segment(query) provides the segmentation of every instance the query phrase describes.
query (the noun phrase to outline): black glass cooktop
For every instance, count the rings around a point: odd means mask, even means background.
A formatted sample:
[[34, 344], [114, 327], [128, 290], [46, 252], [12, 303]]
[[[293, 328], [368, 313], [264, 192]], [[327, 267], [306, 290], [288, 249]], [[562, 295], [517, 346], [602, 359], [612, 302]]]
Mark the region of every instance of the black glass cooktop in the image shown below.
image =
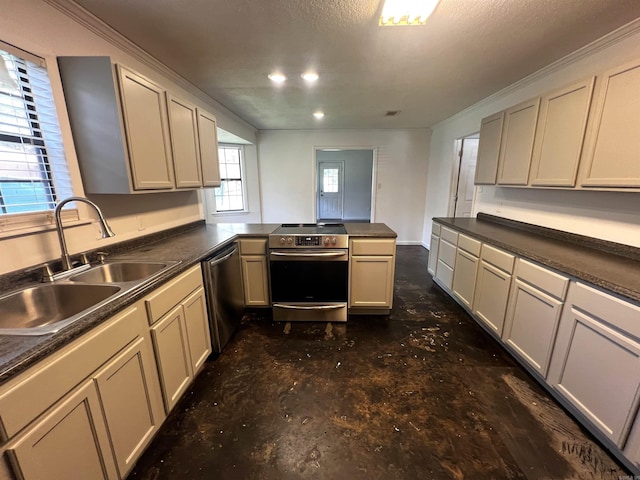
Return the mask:
[[323, 224], [284, 224], [272, 233], [276, 235], [337, 235], [346, 234], [346, 230], [344, 224], [334, 223], [325, 223]]

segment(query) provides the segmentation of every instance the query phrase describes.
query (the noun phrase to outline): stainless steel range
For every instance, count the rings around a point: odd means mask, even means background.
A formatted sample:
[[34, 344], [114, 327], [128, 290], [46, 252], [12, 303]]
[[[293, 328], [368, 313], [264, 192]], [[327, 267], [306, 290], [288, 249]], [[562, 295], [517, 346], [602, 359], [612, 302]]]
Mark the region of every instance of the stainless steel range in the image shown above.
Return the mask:
[[345, 322], [347, 318], [348, 280], [348, 237], [344, 224], [283, 224], [269, 236], [270, 283], [274, 321], [314, 321]]

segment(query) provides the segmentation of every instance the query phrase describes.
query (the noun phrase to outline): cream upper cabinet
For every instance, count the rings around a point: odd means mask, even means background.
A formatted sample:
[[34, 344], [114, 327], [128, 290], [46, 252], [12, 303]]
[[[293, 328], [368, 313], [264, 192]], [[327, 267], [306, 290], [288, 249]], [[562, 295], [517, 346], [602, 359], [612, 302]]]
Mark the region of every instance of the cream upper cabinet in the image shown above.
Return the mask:
[[364, 308], [388, 310], [392, 308], [395, 264], [396, 239], [368, 238], [350, 239], [349, 286], [349, 308]]
[[498, 165], [504, 117], [504, 112], [500, 112], [491, 116], [484, 118], [481, 122], [478, 152], [474, 184], [478, 185], [489, 184], [495, 184]]
[[521, 358], [543, 377], [546, 377], [564, 300], [569, 282], [568, 278], [550, 270], [518, 257], [516, 264], [515, 276], [511, 291], [502, 338]]
[[205, 187], [217, 187], [221, 185], [218, 151], [217, 126], [216, 117], [202, 110], [198, 109], [197, 114], [198, 133], [203, 185]]
[[527, 185], [532, 156], [534, 139], [540, 101], [540, 97], [524, 102], [504, 111], [504, 122], [500, 147], [497, 183], [501, 185]]
[[534, 144], [530, 176], [530, 182], [532, 186], [575, 187], [579, 162], [581, 157], [593, 91], [595, 76], [549, 93], [542, 97]]
[[202, 186], [202, 176], [200, 162], [200, 151], [198, 141], [198, 126], [195, 106], [167, 92], [167, 102], [175, 180], [176, 188], [196, 188]]
[[635, 61], [604, 73], [598, 80], [594, 112], [581, 174], [581, 187], [640, 187], [640, 135], [638, 135], [638, 126], [640, 122], [640, 61]]
[[581, 283], [572, 282], [562, 315], [550, 366], [548, 380], [557, 392], [591, 422], [593, 426], [618, 447], [623, 448], [635, 417], [640, 401], [640, 307]]
[[117, 65], [121, 96], [121, 105], [129, 153], [129, 159], [134, 189], [171, 189], [173, 185], [171, 146], [167, 124], [166, 106], [163, 89], [141, 76], [124, 67]]

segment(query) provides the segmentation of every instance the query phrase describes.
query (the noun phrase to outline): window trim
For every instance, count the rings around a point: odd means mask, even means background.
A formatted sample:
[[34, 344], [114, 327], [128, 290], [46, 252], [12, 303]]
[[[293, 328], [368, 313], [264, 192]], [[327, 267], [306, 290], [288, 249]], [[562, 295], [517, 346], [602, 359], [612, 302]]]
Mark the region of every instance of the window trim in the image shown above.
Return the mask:
[[211, 207], [211, 215], [216, 216], [223, 216], [246, 215], [250, 213], [248, 206], [247, 181], [246, 177], [245, 154], [245, 149], [243, 144], [218, 143], [218, 148], [222, 148], [226, 147], [235, 148], [240, 151], [240, 165], [241, 173], [240, 177], [242, 188], [243, 206], [243, 210], [226, 210], [218, 211], [215, 196], [215, 188], [220, 188], [218, 187], [208, 189], [207, 196], [209, 197], [207, 202]]
[[[57, 122], [57, 134], [53, 139], [49, 138], [50, 144], [45, 144], [44, 148], [60, 151], [61, 158], [44, 167], [51, 170], [48, 181], [52, 183], [57, 191], [57, 199], [52, 202], [53, 208], [46, 210], [6, 213], [0, 215], [0, 239], [24, 236], [55, 230], [55, 206], [59, 200], [75, 193], [75, 180], [73, 172], [73, 166], [68, 161], [64, 135], [65, 125], [63, 124], [64, 118], [59, 109], [55, 91], [56, 87], [56, 78], [52, 74], [57, 73], [57, 69], [49, 69], [46, 58], [33, 54], [18, 47], [0, 40], [0, 49], [6, 52], [36, 65], [45, 71], [41, 73], [46, 76], [50, 96], [46, 99], [50, 103], [43, 113], [44, 115], [51, 114], [55, 115]], [[76, 207], [70, 206], [61, 212], [61, 217], [65, 226], [76, 226], [88, 224], [93, 221], [89, 218], [81, 218], [81, 211]], [[63, 188], [56, 184], [55, 176], [60, 174], [55, 164], [67, 170], [62, 173]]]

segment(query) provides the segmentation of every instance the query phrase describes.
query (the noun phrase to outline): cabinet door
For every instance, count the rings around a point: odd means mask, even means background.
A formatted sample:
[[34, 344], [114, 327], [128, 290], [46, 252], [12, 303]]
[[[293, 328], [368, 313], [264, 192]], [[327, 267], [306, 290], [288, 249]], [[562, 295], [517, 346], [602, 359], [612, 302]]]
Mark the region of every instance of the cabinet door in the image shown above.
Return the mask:
[[152, 336], [156, 354], [164, 402], [167, 414], [173, 408], [187, 388], [193, 376], [191, 366], [183, 307], [179, 304], [151, 328]]
[[170, 130], [175, 180], [176, 188], [197, 188], [202, 186], [196, 115], [195, 107], [186, 102], [167, 93], [168, 114]]
[[482, 260], [481, 259], [478, 271], [473, 306], [473, 312], [480, 321], [500, 336], [502, 333], [509, 294], [511, 279], [511, 275]]
[[266, 256], [258, 255], [252, 255], [248, 256], [241, 256], [242, 272], [244, 290], [245, 306], [269, 306], [269, 295], [267, 261]]
[[129, 159], [134, 189], [170, 189], [174, 187], [171, 150], [167, 120], [167, 112], [164, 93], [160, 87], [121, 66], [117, 66], [119, 75], [122, 110], [129, 154]]
[[607, 437], [619, 447], [623, 448], [637, 411], [640, 398], [640, 334], [640, 307], [579, 283], [572, 283], [562, 316], [552, 357], [548, 378], [553, 387]]
[[217, 187], [221, 185], [221, 180], [219, 167], [218, 148], [217, 125], [215, 117], [208, 113], [198, 109], [198, 131], [203, 184], [206, 187]]
[[152, 439], [165, 417], [153, 354], [151, 352], [148, 338], [140, 337], [111, 361], [94, 376], [97, 385], [120, 478], [124, 478]]
[[472, 308], [479, 261], [478, 258], [458, 248], [455, 264], [455, 269], [452, 287], [452, 291], [461, 301], [465, 305], [470, 309]]
[[436, 272], [438, 252], [439, 246], [439, 236], [431, 234], [430, 246], [428, 264], [428, 271], [433, 277]]
[[356, 307], [383, 307], [389, 309], [392, 307], [393, 294], [394, 256], [352, 256], [350, 262], [350, 297], [349, 306]]
[[502, 339], [516, 351], [519, 356], [544, 377], [546, 377], [563, 303], [558, 300], [523, 282], [519, 279], [515, 279], [512, 289]]
[[542, 98], [538, 123], [535, 138], [531, 171], [531, 185], [538, 186], [558, 186], [571, 187], [575, 186], [577, 172], [582, 150], [592, 95], [595, 76], [583, 81], [555, 91]]
[[59, 404], [49, 413], [43, 416], [8, 448], [7, 453], [16, 470], [26, 480], [111, 479], [119, 479], [109, 444], [108, 436], [94, 382], [87, 381]]
[[204, 289], [200, 287], [182, 302], [184, 312], [186, 328], [192, 372], [195, 374], [201, 369], [212, 350], [211, 345], [211, 338]]
[[480, 130], [480, 135], [475, 176], [475, 185], [489, 184], [495, 184], [498, 165], [501, 140], [504, 118], [504, 112], [500, 112], [482, 120]]
[[435, 278], [440, 281], [443, 286], [450, 291], [452, 287], [457, 247], [445, 239], [446, 238], [441, 237], [439, 242], [438, 253], [438, 259]]
[[532, 155], [534, 138], [540, 101], [540, 97], [512, 107], [505, 111], [505, 116], [499, 156], [498, 179], [497, 183], [503, 185], [527, 185]]
[[640, 138], [637, 127], [640, 122], [640, 63], [636, 61], [605, 73], [599, 80], [598, 92], [586, 157], [583, 161], [585, 165], [581, 185], [587, 187], [640, 187]]

